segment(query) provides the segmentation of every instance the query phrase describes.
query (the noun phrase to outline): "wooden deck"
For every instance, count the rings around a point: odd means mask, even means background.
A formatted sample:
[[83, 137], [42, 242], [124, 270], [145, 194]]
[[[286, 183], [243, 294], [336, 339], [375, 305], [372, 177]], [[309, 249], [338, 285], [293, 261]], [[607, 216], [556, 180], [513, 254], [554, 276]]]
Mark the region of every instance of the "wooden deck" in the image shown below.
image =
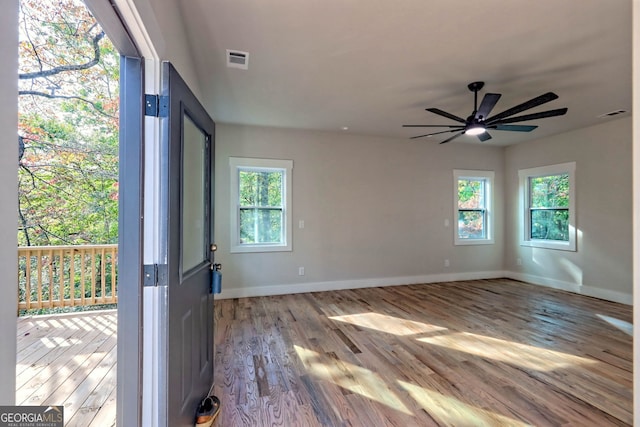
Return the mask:
[[17, 405], [64, 405], [65, 427], [106, 427], [115, 426], [116, 414], [116, 348], [117, 314], [115, 310], [107, 310], [43, 316], [35, 316], [18, 318], [17, 331], [18, 339], [16, 401]]

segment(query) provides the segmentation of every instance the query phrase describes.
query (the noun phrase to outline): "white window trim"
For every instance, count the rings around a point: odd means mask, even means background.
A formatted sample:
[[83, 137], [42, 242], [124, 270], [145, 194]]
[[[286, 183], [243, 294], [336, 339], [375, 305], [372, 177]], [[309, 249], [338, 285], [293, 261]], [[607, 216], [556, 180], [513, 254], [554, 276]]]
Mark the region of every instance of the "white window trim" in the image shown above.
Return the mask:
[[[293, 160], [287, 160], [230, 157], [229, 159], [230, 181], [230, 253], [269, 252], [292, 251], [292, 219], [291, 215], [292, 209], [292, 178]], [[284, 184], [285, 190], [283, 196], [283, 219], [284, 243], [272, 243], [240, 244], [239, 216], [239, 168], [279, 169], [284, 171]]]
[[[453, 221], [454, 245], [479, 245], [494, 244], [494, 220], [493, 209], [494, 199], [493, 195], [494, 179], [495, 175], [494, 171], [464, 170], [453, 170], [454, 182], [454, 217]], [[485, 188], [486, 230], [486, 238], [482, 239], [465, 239], [459, 238], [458, 219], [459, 221], [458, 206], [458, 180], [461, 179], [484, 179], [486, 184]]]
[[[560, 164], [524, 169], [518, 171], [520, 184], [519, 192], [520, 198], [519, 220], [520, 232], [520, 245], [524, 246], [551, 249], [570, 251], [576, 251], [576, 220], [575, 197], [575, 176], [576, 162], [569, 162]], [[529, 179], [535, 177], [554, 175], [559, 175], [562, 174], [569, 174], [569, 241], [554, 241], [531, 239], [530, 232], [530, 217], [528, 213], [530, 205], [529, 198]]]

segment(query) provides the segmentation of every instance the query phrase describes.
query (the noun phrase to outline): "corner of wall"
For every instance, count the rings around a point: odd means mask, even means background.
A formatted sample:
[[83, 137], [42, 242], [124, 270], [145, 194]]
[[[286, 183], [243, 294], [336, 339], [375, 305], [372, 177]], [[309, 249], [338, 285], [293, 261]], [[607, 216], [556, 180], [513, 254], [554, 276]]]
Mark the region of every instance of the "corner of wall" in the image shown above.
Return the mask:
[[511, 271], [505, 271], [505, 277], [515, 280], [565, 291], [596, 298], [627, 305], [633, 305], [633, 294], [621, 292], [590, 286], [582, 285], [566, 281], [541, 276]]

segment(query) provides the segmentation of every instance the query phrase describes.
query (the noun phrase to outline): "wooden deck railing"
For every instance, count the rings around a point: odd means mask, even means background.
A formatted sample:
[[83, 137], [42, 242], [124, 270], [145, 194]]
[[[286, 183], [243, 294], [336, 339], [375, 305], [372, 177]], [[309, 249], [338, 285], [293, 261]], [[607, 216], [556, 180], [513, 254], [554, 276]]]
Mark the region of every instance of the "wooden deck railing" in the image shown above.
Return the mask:
[[85, 306], [117, 303], [117, 257], [118, 245], [105, 245], [18, 247], [19, 281], [18, 309], [34, 309], [76, 306]]

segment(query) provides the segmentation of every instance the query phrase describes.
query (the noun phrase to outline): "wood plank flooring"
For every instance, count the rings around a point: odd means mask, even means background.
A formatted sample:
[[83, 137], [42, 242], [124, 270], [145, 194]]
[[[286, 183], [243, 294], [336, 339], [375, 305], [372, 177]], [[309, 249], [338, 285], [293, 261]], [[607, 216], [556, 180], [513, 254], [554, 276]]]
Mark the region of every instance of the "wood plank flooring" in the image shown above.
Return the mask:
[[18, 341], [16, 375], [16, 404], [21, 405], [64, 405], [65, 427], [106, 427], [115, 426], [116, 414], [116, 343], [117, 315], [116, 310], [101, 311], [26, 317], [18, 318], [17, 333]]
[[216, 301], [215, 350], [215, 393], [223, 403], [216, 426], [403, 426], [615, 426], [632, 424], [632, 338], [629, 334], [632, 307], [502, 279], [378, 288]]

